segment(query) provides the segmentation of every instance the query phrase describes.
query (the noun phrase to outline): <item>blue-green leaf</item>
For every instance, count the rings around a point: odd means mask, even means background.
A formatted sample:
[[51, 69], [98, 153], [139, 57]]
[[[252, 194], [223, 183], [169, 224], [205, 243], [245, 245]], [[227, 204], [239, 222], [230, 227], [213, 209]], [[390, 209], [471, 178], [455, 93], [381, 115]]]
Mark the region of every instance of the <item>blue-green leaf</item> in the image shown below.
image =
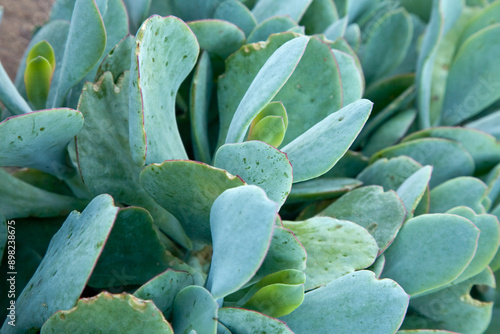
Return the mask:
[[67, 310], [75, 306], [97, 261], [113, 225], [119, 209], [113, 205], [113, 199], [108, 195], [100, 195], [94, 199], [82, 213], [74, 211], [70, 214], [62, 227], [53, 237], [43, 260], [35, 273], [16, 301], [16, 327], [10, 326], [6, 322], [2, 328], [2, 333], [14, 333], [25, 332], [33, 327], [40, 328], [47, 319], [55, 312], [59, 310]]
[[[373, 105], [369, 100], [359, 100], [330, 115], [312, 127], [283, 148], [282, 151], [287, 154], [293, 167], [294, 182], [305, 181], [314, 178], [323, 174], [330, 170], [345, 153], [349, 148], [367, 120]], [[334, 141], [335, 145], [330, 144]]]
[[214, 165], [219, 168], [224, 169], [234, 175], [238, 175], [248, 184], [259, 186], [266, 191], [267, 196], [281, 206], [285, 201], [291, 189], [292, 183], [292, 166], [287, 158], [286, 154], [267, 144], [259, 141], [251, 141], [237, 144], [227, 144], [220, 147], [214, 158]]
[[218, 304], [207, 290], [202, 287], [192, 285], [194, 286], [189, 286], [180, 291], [176, 297], [173, 304], [172, 321], [173, 328], [176, 333], [188, 334], [193, 332], [201, 334], [205, 334], [215, 333], [217, 326], [217, 316]]
[[386, 263], [381, 277], [392, 278], [402, 286], [408, 294], [413, 297], [444, 286], [459, 276], [469, 264], [474, 256], [480, 231], [477, 227], [468, 220], [457, 215], [441, 214], [432, 214], [419, 216], [405, 222], [393, 244], [385, 251]]
[[269, 103], [288, 80], [297, 66], [302, 56], [309, 41], [308, 37], [297, 37], [284, 44], [274, 52], [257, 74], [241, 101], [236, 111], [229, 127], [225, 143], [234, 143], [243, 141], [246, 132], [251, 122], [264, 106]]
[[330, 333], [334, 334], [347, 333], [394, 333], [399, 327], [406, 313], [409, 297], [397, 283], [391, 280], [378, 280], [371, 271], [359, 271], [344, 276], [333, 281], [325, 286], [307, 293], [301, 306], [289, 315], [281, 318], [296, 333], [306, 333], [315, 334]]
[[199, 47], [195, 36], [186, 24], [176, 17], [165, 17], [153, 16], [144, 22], [137, 34], [135, 51], [132, 52], [131, 79], [129, 86], [130, 95], [129, 110], [130, 145], [134, 161], [139, 165], [162, 162], [171, 159], [187, 159], [187, 155], [178, 130], [175, 115], [175, 98], [180, 85], [193, 68], [199, 53]]
[[270, 245], [276, 217], [278, 209], [276, 204], [267, 198], [264, 191], [257, 187], [251, 185], [227, 190], [215, 200], [210, 215], [210, 223], [213, 242], [213, 253], [212, 262], [207, 282], [207, 286], [215, 298], [220, 298], [236, 291], [245, 285], [258, 270], [264, 259]]

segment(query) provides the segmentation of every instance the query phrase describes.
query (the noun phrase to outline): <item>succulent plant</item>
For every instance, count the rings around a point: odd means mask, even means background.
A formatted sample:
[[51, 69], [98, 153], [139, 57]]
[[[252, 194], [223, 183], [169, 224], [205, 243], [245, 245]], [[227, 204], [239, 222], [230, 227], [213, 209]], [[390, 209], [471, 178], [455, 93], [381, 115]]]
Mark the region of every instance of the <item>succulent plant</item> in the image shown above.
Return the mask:
[[3, 333], [374, 333], [378, 334], [493, 333], [500, 332], [500, 293], [496, 286], [500, 268], [500, 89], [500, 0], [188, 0], [56, 0], [47, 23], [35, 32], [13, 83], [0, 64], [0, 100], [4, 106], [0, 121], [0, 167], [0, 224], [1, 269], [11, 280], [2, 280]]

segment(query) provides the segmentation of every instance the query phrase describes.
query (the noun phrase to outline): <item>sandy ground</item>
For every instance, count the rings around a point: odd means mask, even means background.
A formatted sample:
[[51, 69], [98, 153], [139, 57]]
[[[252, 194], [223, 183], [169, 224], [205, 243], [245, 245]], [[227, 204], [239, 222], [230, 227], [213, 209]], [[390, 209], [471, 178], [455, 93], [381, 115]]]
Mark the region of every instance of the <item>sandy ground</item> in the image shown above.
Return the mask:
[[0, 25], [0, 60], [8, 74], [13, 79], [17, 70], [22, 55], [30, 40], [34, 26], [41, 25], [47, 20], [53, 0], [0, 0], [0, 6], [4, 6], [4, 11], [2, 21]]

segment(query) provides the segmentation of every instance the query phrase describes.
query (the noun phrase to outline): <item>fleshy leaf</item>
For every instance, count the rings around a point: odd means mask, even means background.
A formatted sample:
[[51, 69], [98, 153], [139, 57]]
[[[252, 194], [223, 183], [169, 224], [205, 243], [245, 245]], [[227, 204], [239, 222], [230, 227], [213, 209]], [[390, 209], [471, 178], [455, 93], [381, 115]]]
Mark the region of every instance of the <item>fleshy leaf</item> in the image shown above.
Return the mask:
[[135, 45], [135, 39], [132, 35], [127, 35], [115, 46], [103, 60], [99, 67], [94, 81], [98, 81], [101, 76], [106, 72], [111, 72], [114, 79], [116, 80], [126, 71], [130, 70], [131, 63], [130, 54], [132, 50]]
[[489, 269], [486, 269], [479, 274], [462, 283], [423, 297], [415, 298], [411, 300], [410, 307], [420, 314], [415, 319], [408, 315], [402, 328], [412, 328], [416, 324], [429, 328], [444, 329], [453, 331], [459, 333], [484, 333], [490, 322], [493, 303], [478, 300], [471, 296], [471, 289], [476, 285], [495, 287], [495, 277]]
[[336, 198], [362, 185], [362, 182], [355, 179], [347, 178], [329, 178], [323, 177], [308, 181], [294, 184], [291, 192], [287, 199], [287, 204], [292, 203], [306, 201], [313, 201]]
[[500, 140], [500, 111], [496, 111], [488, 115], [466, 124], [465, 125], [466, 128], [471, 128], [485, 132], [493, 136], [498, 140]]
[[242, 99], [235, 113], [227, 132], [226, 143], [234, 143], [241, 142], [252, 121], [262, 108], [270, 102], [284, 85], [290, 77], [297, 66], [302, 56], [309, 41], [308, 37], [297, 37], [287, 42], [277, 49], [261, 68]]
[[40, 328], [43, 324], [54, 312], [74, 307], [96, 263], [112, 227], [119, 209], [113, 205], [113, 199], [108, 195], [100, 195], [93, 200], [82, 213], [74, 211], [70, 214], [61, 228], [53, 237], [44, 258], [33, 276], [16, 301], [16, 327], [10, 326], [6, 322], [2, 328], [2, 333], [13, 333], [24, 332], [34, 327]]
[[385, 191], [390, 190], [396, 190], [413, 174], [423, 167], [414, 160], [406, 156], [401, 156], [389, 159], [385, 158], [376, 161], [362, 171], [357, 178], [365, 185], [379, 185], [383, 187]]
[[264, 142], [272, 146], [277, 147], [281, 144], [285, 136], [286, 129], [283, 118], [278, 116], [266, 116], [254, 125], [250, 131], [249, 130], [248, 139], [249, 141], [254, 140], [259, 140]]
[[0, 101], [14, 114], [20, 114], [29, 113], [32, 111], [30, 107], [20, 94], [10, 79], [2, 64], [0, 63]]
[[415, 120], [417, 114], [415, 109], [408, 109], [396, 114], [389, 119], [376, 130], [372, 134], [363, 149], [363, 155], [370, 156], [378, 151], [395, 144], [406, 134], [408, 130]]
[[87, 299], [80, 299], [75, 308], [65, 311], [59, 311], [49, 318], [42, 328], [41, 333], [46, 334], [52, 333], [71, 334], [81, 334], [94, 332], [109, 333], [155, 333], [174, 334], [172, 328], [155, 305], [150, 301], [141, 300], [129, 294], [111, 294], [107, 292], [103, 292], [95, 297]]
[[355, 223], [365, 228], [373, 237], [376, 240], [381, 254], [390, 245], [396, 236], [405, 219], [406, 211], [404, 206], [401, 200], [394, 191], [383, 192], [382, 188], [378, 186], [370, 186], [356, 189], [346, 194], [322, 211], [319, 215], [326, 216], [342, 220], [347, 220]]
[[397, 194], [405, 206], [407, 214], [405, 220], [411, 219], [417, 207], [420, 203], [426, 192], [429, 188], [428, 186], [431, 176], [432, 170], [432, 166], [426, 166], [421, 169], [417, 171], [413, 174], [400, 185], [397, 190]]
[[[402, 8], [389, 12], [384, 15], [373, 24], [373, 28], [369, 29], [369, 35], [364, 42], [360, 49], [360, 60], [362, 64], [367, 83], [373, 82], [389, 73], [399, 65], [403, 61], [409, 47], [413, 34], [412, 22], [409, 14]], [[384, 43], [389, 39], [391, 43]]]
[[79, 133], [83, 126], [83, 115], [78, 111], [66, 108], [56, 109], [44, 110], [11, 117], [0, 123], [0, 164], [2, 166], [12, 166], [31, 167], [60, 177], [59, 173], [60, 169], [66, 167], [66, 147], [72, 138]]
[[179, 292], [173, 303], [172, 322], [175, 333], [190, 333], [194, 331], [201, 334], [206, 333], [215, 333], [217, 326], [217, 316], [218, 304], [207, 290], [199, 286], [188, 286]]
[[371, 271], [359, 271], [344, 276], [333, 281], [325, 286], [307, 293], [301, 306], [289, 315], [282, 318], [294, 332], [315, 334], [324, 333], [394, 333], [399, 327], [404, 318], [408, 305], [408, 296], [402, 288], [395, 282], [391, 280], [378, 280]]
[[245, 184], [241, 179], [230, 174], [224, 170], [193, 161], [166, 161], [161, 164], [153, 164], [144, 168], [140, 176], [141, 183], [146, 191], [157, 203], [170, 212], [178, 219], [188, 236], [193, 240], [211, 243], [212, 237], [210, 231], [210, 211], [216, 198], [227, 189], [237, 187]]
[[256, 20], [250, 10], [238, 0], [226, 0], [219, 4], [215, 10], [213, 18], [227, 21], [232, 23], [236, 25], [241, 29], [242, 29], [246, 36], [248, 36], [257, 24]]
[[189, 27], [195, 34], [199, 44], [200, 48], [205, 50], [212, 54], [225, 58], [240, 48], [245, 43], [245, 34], [239, 27], [232, 23], [221, 20], [212, 19], [208, 20], [192, 21], [188, 23]]
[[419, 112], [419, 123], [421, 128], [427, 128], [431, 127], [430, 111], [432, 79], [432, 75], [439, 45], [447, 33], [460, 16], [463, 5], [463, 1], [449, 0], [433, 0], [431, 17], [422, 42], [421, 50], [419, 54], [417, 65], [417, 75], [416, 80], [418, 91], [417, 103]]
[[251, 288], [248, 294], [250, 298], [244, 303], [243, 308], [257, 311], [276, 318], [289, 314], [301, 304], [304, 298], [304, 285], [306, 277], [303, 272], [292, 270], [285, 270], [265, 277]]
[[332, 0], [313, 0], [299, 23], [305, 27], [305, 31], [307, 35], [319, 34], [325, 31], [328, 26], [335, 21], [338, 20], [339, 16], [335, 4]]
[[41, 56], [38, 56], [27, 63], [24, 79], [26, 87], [26, 92], [29, 100], [36, 110], [45, 109], [47, 98], [49, 93], [51, 78], [52, 80], [53, 69], [47, 59]]
[[434, 188], [430, 193], [430, 213], [443, 213], [457, 206], [467, 206], [479, 214], [485, 213], [485, 209], [482, 204], [482, 200], [487, 196], [487, 187], [481, 180], [471, 177], [460, 177], [448, 181]]
[[470, 263], [476, 251], [479, 229], [468, 220], [460, 216], [444, 214], [431, 214], [416, 217], [406, 222], [393, 243], [385, 252], [386, 262], [382, 277], [392, 278], [400, 284], [411, 297], [416, 296], [437, 288], [444, 286], [459, 276]]
[[26, 67], [26, 62], [29, 52], [34, 45], [43, 41], [47, 41], [53, 49], [55, 58], [55, 64], [57, 65], [51, 83], [51, 87], [55, 87], [59, 78], [60, 66], [64, 54], [64, 50], [68, 35], [70, 23], [64, 20], [57, 20], [49, 22], [43, 26], [35, 33], [27, 47], [21, 59], [16, 77], [14, 81], [18, 91], [23, 97], [27, 98], [24, 81], [24, 75]]
[[53, 71], [55, 69], [56, 63], [54, 51], [51, 45], [45, 40], [42, 41], [37, 43], [36, 43], [30, 50], [27, 56], [26, 61], [28, 63], [32, 60], [40, 56], [46, 59], [50, 65]]
[[456, 177], [472, 175], [475, 168], [474, 162], [470, 154], [459, 144], [453, 141], [437, 138], [424, 138], [406, 142], [384, 149], [372, 156], [371, 161], [373, 162], [380, 158], [389, 158], [406, 155], [412, 158], [423, 165], [433, 165], [433, 172], [430, 184], [431, 188], [443, 182]]
[[500, 144], [496, 141], [494, 137], [477, 130], [460, 128], [461, 127], [438, 127], [417, 132], [410, 135], [402, 140], [405, 142], [421, 138], [435, 137], [447, 139], [459, 142], [470, 154], [474, 161], [476, 169], [475, 170], [476, 173], [484, 173], [500, 162]]
[[99, 288], [120, 287], [130, 285], [137, 285], [142, 284], [169, 267], [165, 246], [162, 244], [154, 227], [152, 218], [146, 210], [136, 207], [127, 207], [120, 210], [117, 216], [112, 230], [109, 236], [103, 251], [95, 267], [88, 284], [95, 288]]
[[272, 238], [271, 243], [265, 258], [259, 270], [252, 279], [252, 281], [256, 281], [266, 276], [276, 272], [289, 269], [293, 269], [303, 271], [306, 267], [306, 262], [307, 256], [305, 248], [291, 231], [282, 227], [275, 227]]
[[328, 283], [344, 275], [369, 266], [374, 262], [378, 254], [378, 248], [376, 242], [367, 230], [356, 224], [348, 221], [344, 221], [327, 217], [317, 217], [298, 222], [283, 221], [284, 226], [292, 231], [304, 246], [307, 253], [307, 264], [305, 272], [307, 276], [305, 289], [309, 290]]
[[195, 70], [191, 86], [190, 99], [190, 107], [191, 129], [194, 153], [197, 161], [208, 163], [211, 161], [211, 152], [209, 144], [208, 122], [210, 102], [212, 95], [213, 78], [212, 69], [209, 53], [205, 50], [199, 59], [199, 62]]
[[247, 43], [254, 43], [258, 42], [265, 41], [273, 34], [289, 31], [294, 28], [298, 27], [297, 23], [288, 16], [274, 16], [265, 20], [256, 26], [253, 30], [248, 36]]
[[219, 148], [214, 158], [214, 165], [219, 168], [224, 169], [234, 175], [238, 175], [248, 184], [259, 186], [266, 191], [267, 196], [281, 206], [286, 200], [291, 188], [292, 182], [292, 166], [284, 153], [265, 143], [258, 141], [251, 141], [237, 144], [226, 144]]
[[[296, 69], [286, 83], [272, 100], [282, 102], [288, 115], [288, 125], [283, 145], [288, 143], [330, 114], [342, 108], [342, 87], [338, 65], [333, 52], [329, 46], [316, 37], [311, 37], [303, 55]], [[224, 144], [231, 121], [235, 115], [235, 110], [259, 71], [276, 49], [297, 35], [290, 32], [271, 35], [266, 43], [257, 43], [246, 45], [227, 59], [226, 72], [218, 81], [218, 103], [220, 111], [220, 129], [218, 146]]]
[[287, 15], [291, 17], [294, 21], [299, 22], [301, 18], [306, 11], [312, 0], [259, 0], [255, 6], [252, 10], [252, 12], [256, 19], [260, 22], [270, 17], [274, 16]]
[[165, 17], [153, 16], [143, 23], [137, 34], [136, 41], [136, 47], [132, 54], [131, 74], [132, 78], [129, 85], [130, 99], [129, 108], [130, 145], [134, 161], [139, 165], [143, 164], [158, 163], [165, 160], [174, 159], [186, 159], [187, 155], [178, 130], [175, 115], [175, 98], [180, 85], [193, 68], [199, 53], [199, 47], [195, 36], [186, 24], [176, 17]]
[[[333, 167], [342, 156], [346, 153], [368, 118], [372, 108], [372, 103], [367, 100], [359, 100], [330, 115], [312, 127], [283, 148], [282, 151], [287, 154], [293, 166], [294, 182], [306, 181], [321, 175], [325, 173]], [[336, 145], [331, 145], [331, 141], [335, 141]]]
[[[129, 142], [128, 101], [129, 97], [127, 83], [130, 77], [128, 70], [119, 80], [115, 86], [113, 75], [108, 71], [94, 84], [86, 83], [82, 92], [79, 107], [85, 119], [85, 123], [83, 128], [76, 138], [76, 149], [79, 169], [83, 180], [93, 194], [107, 193], [123, 204], [143, 207], [148, 210], [159, 228], [178, 243], [187, 248], [191, 248], [191, 243], [179, 223], [172, 215], [157, 204], [153, 199], [149, 197], [140, 183], [139, 178], [142, 167], [135, 164], [131, 156]], [[113, 159], [109, 159], [112, 155]]]
[[264, 330], [268, 333], [279, 334], [293, 334], [293, 333], [284, 322], [270, 317], [258, 312], [237, 308], [226, 307], [219, 309], [218, 315], [219, 317], [219, 322], [223, 324], [232, 333], [257, 333]]
[[[95, 1], [87, 1], [77, 0], [74, 7], [71, 18], [68, 35], [60, 67], [57, 80], [57, 86], [51, 88], [48, 99], [47, 105], [53, 108], [63, 106], [66, 98], [71, 88], [78, 84], [97, 63], [103, 54], [106, 46], [106, 33], [104, 23]], [[87, 41], [86, 43], [81, 43], [81, 39]]]
[[136, 290], [134, 294], [135, 297], [145, 300], [152, 300], [154, 303], [167, 319], [171, 316], [174, 299], [181, 290], [186, 287], [194, 284], [193, 278], [189, 273], [181, 271], [177, 271], [170, 269], [156, 276]]
[[478, 241], [477, 249], [473, 259], [469, 265], [465, 270], [458, 278], [454, 280], [453, 284], [457, 284], [477, 275], [487, 267], [493, 259], [497, 251], [500, 244], [500, 228], [498, 220], [494, 215], [484, 214], [479, 215], [473, 212], [470, 208], [464, 207], [458, 207], [446, 212], [449, 214], [456, 214], [468, 219], [479, 228], [481, 232]]
[[210, 215], [210, 223], [213, 241], [213, 254], [211, 266], [207, 282], [207, 287], [215, 298], [220, 298], [236, 291], [245, 285], [257, 271], [263, 262], [270, 245], [276, 217], [278, 209], [276, 204], [267, 198], [264, 191], [257, 187], [251, 185], [227, 190], [220, 195], [214, 202]]
[[468, 38], [461, 46], [458, 51], [451, 66], [447, 82], [446, 93], [443, 107], [442, 122], [445, 125], [455, 125], [475, 115], [498, 99], [500, 96], [497, 89], [493, 88], [496, 84], [496, 78], [500, 72], [500, 67], [497, 62], [493, 60], [497, 56], [500, 51], [500, 24], [496, 24], [484, 29]]
[[20, 218], [33, 216], [42, 217], [50, 217], [70, 214], [69, 213], [74, 210], [82, 210], [88, 201], [77, 199], [72, 197], [46, 191], [42, 189], [33, 186], [17, 178], [0, 168], [0, 192], [3, 196], [0, 202], [0, 210], [6, 218]]
[[343, 96], [342, 101], [343, 105], [348, 105], [362, 98], [365, 84], [363, 72], [360, 70], [356, 62], [355, 56], [343, 51], [332, 49], [332, 51], [338, 64], [342, 87], [342, 92]]

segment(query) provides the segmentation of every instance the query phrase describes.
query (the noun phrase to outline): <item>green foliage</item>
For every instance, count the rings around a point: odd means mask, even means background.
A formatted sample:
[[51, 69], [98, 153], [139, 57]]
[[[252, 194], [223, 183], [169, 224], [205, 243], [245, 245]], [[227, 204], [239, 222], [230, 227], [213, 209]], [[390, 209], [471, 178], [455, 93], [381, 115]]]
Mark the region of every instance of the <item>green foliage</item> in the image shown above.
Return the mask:
[[[292, 0], [68, 0], [56, 0], [47, 23], [33, 34], [13, 83], [0, 64], [0, 204], [0, 272], [16, 272], [16, 296], [1, 296], [2, 316], [15, 299], [15, 326], [7, 316], [1, 333], [221, 333], [333, 333], [418, 334], [498, 333], [500, 258], [500, 125], [499, 64], [500, 0]], [[15, 227], [15, 255], [10, 243], [12, 223]], [[9, 282], [1, 281], [1, 291], [9, 291]]]

